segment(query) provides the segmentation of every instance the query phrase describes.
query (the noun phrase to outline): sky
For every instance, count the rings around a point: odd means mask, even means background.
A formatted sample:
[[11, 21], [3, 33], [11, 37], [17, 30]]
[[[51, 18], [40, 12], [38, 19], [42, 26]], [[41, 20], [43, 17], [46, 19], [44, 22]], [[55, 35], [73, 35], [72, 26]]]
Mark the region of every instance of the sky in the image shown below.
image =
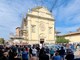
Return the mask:
[[69, 31], [75, 32], [77, 28], [78, 29], [80, 26], [80, 0], [0, 0], [0, 37], [7, 39], [9, 39], [10, 35], [10, 33], [14, 33], [15, 35], [15, 28], [22, 25], [21, 24], [21, 23], [23, 19], [26, 15], [29, 9], [33, 8], [37, 6], [42, 6], [46, 7], [49, 11], [52, 11], [52, 14], [55, 19], [55, 29], [63, 34], [69, 33]]

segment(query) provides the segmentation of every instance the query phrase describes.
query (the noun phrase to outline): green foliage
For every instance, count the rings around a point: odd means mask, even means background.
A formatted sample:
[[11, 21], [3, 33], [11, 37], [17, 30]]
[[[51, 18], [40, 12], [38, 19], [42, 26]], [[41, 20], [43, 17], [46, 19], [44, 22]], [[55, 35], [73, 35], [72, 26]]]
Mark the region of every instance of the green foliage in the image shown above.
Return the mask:
[[0, 38], [0, 44], [4, 44], [4, 39], [2, 38]]
[[69, 40], [64, 38], [65, 37], [56, 37], [56, 43], [69, 43], [70, 41]]

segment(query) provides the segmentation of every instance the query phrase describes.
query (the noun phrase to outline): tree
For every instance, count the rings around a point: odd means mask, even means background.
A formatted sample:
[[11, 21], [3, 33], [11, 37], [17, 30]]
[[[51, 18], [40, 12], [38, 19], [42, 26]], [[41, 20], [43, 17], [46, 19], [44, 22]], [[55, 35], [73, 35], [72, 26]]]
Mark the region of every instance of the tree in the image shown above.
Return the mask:
[[2, 38], [0, 38], [0, 44], [4, 44], [4, 39]]
[[56, 43], [69, 43], [70, 41], [69, 40], [64, 38], [64, 37], [57, 36], [56, 39]]

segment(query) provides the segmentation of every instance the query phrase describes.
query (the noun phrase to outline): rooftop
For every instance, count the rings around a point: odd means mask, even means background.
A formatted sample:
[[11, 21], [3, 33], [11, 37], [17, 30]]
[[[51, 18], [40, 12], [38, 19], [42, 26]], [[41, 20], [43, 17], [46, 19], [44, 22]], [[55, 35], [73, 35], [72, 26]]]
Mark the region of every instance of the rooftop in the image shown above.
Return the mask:
[[67, 34], [61, 35], [63, 36], [67, 36], [78, 35], [80, 34], [80, 32], [76, 31], [78, 32], [72, 32]]

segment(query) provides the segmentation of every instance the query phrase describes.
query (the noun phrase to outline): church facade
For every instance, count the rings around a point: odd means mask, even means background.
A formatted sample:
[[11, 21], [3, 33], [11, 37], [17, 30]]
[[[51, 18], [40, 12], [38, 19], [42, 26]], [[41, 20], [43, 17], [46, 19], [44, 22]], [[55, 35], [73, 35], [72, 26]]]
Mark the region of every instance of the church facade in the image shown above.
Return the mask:
[[51, 44], [55, 43], [55, 34], [54, 21], [54, 17], [53, 19], [52, 15], [46, 8], [42, 7], [35, 7], [37, 8], [33, 8], [30, 12], [29, 10], [26, 16], [23, 20], [22, 22], [21, 29], [22, 33], [21, 33], [24, 38], [27, 42], [29, 44], [39, 44], [40, 43]]

